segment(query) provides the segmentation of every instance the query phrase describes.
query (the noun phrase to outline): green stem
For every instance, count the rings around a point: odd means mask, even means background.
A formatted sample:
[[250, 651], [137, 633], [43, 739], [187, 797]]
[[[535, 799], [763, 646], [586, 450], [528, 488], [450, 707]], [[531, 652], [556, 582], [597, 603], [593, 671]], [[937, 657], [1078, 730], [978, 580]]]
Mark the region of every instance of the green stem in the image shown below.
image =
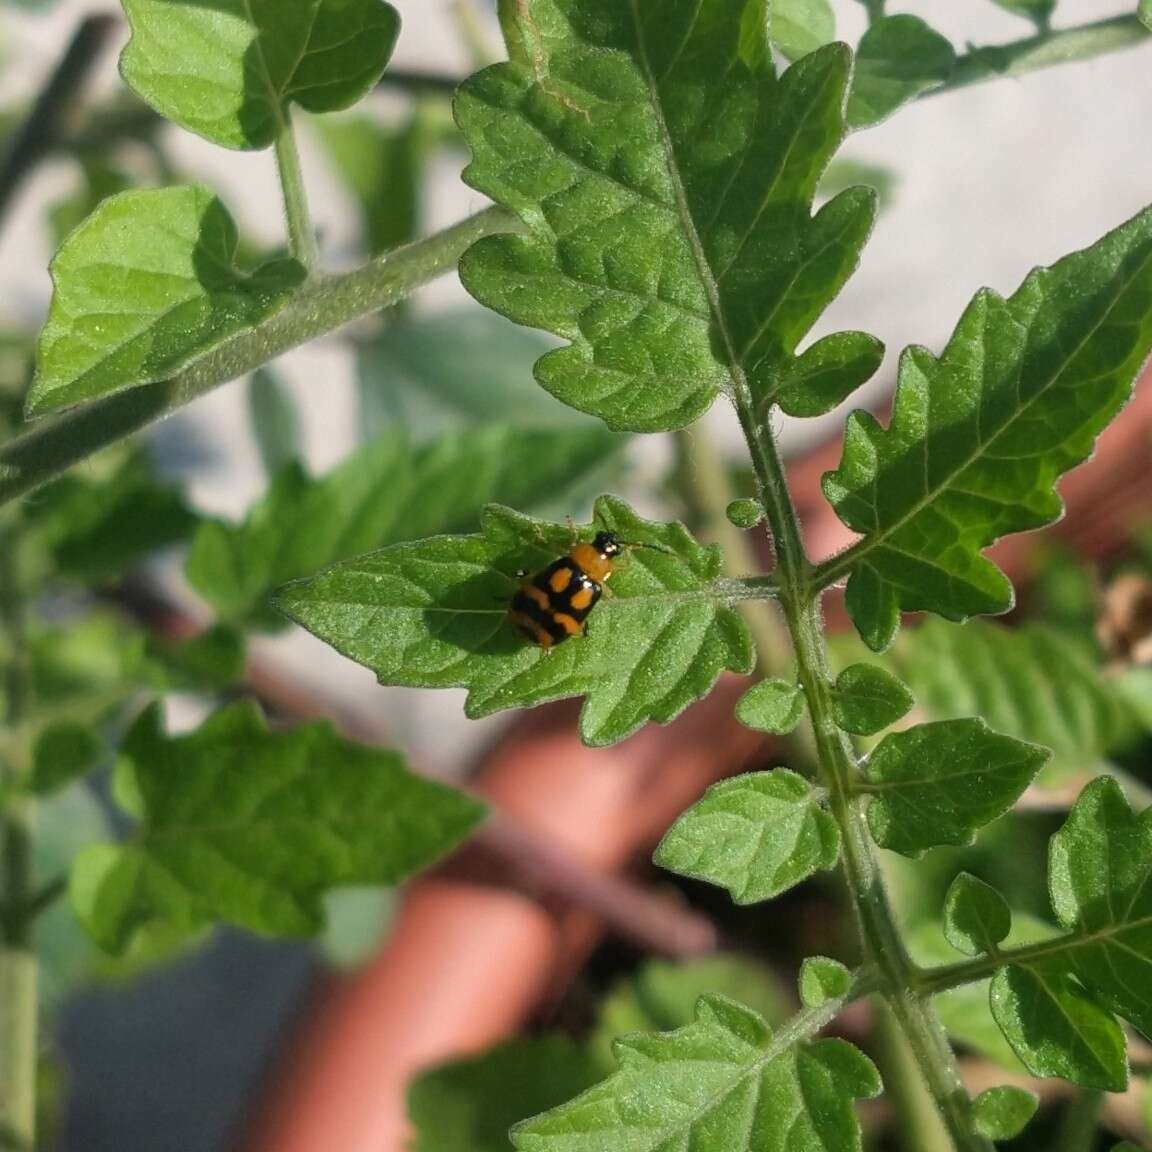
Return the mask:
[[1104, 1096], [1102, 1091], [1082, 1089], [1070, 1099], [1066, 1106], [1056, 1152], [1091, 1152], [1096, 1145], [1099, 1112]]
[[517, 230], [518, 219], [505, 209], [489, 208], [443, 232], [377, 259], [345, 274], [312, 277], [284, 308], [263, 323], [228, 340], [174, 378], [81, 405], [58, 417], [43, 422], [0, 447], [0, 505], [13, 500], [58, 476], [96, 452], [166, 416], [218, 386], [246, 374], [283, 353], [330, 332], [356, 318], [396, 304], [427, 283], [454, 269], [462, 253], [482, 236]]
[[897, 1123], [896, 1134], [898, 1144], [909, 1152], [951, 1152], [952, 1144], [938, 1111], [919, 1074], [913, 1053], [890, 1008], [879, 1003], [875, 1010], [875, 1028], [880, 1066], [886, 1093], [892, 1103]]
[[1002, 950], [998, 949], [995, 954], [953, 964], [925, 969], [914, 967], [911, 974], [914, 988], [922, 995], [935, 995], [953, 988], [987, 979], [1003, 968], [1012, 965], [1028, 965], [1055, 955], [1065, 954], [1079, 947], [1094, 947], [1115, 935], [1132, 931], [1147, 921], [1119, 923], [1092, 933], [1060, 935], [1032, 944]]
[[318, 253], [315, 231], [309, 211], [295, 134], [292, 123], [290, 110], [285, 106], [275, 141], [275, 152], [284, 201], [291, 254], [311, 272], [317, 267]]
[[[19, 1148], [34, 1147], [37, 1056], [37, 966], [31, 940], [32, 919], [26, 912], [32, 891], [32, 830], [34, 815], [31, 801], [18, 795], [24, 768], [7, 756], [0, 764], [0, 786], [10, 797], [0, 819], [0, 906], [4, 911], [0, 928], [0, 1134]], [[17, 516], [9, 512], [0, 523], [0, 625], [5, 633], [10, 655], [2, 677], [6, 701], [5, 724], [14, 738], [24, 723], [27, 709], [28, 681], [24, 600], [18, 569], [19, 533]]]
[[806, 697], [817, 753], [820, 779], [828, 791], [829, 807], [842, 832], [841, 864], [856, 913], [866, 960], [878, 972], [880, 989], [902, 1031], [958, 1152], [991, 1152], [992, 1145], [975, 1130], [970, 1099], [960, 1079], [955, 1059], [930, 999], [912, 990], [914, 969], [904, 947], [867, 832], [862, 798], [851, 795], [856, 769], [852, 747], [833, 719], [830, 672], [817, 593], [811, 588], [811, 567], [805, 553], [798, 521], [776, 445], [768, 424], [756, 417], [751, 395], [740, 374], [734, 374], [734, 401], [752, 458], [775, 544], [780, 605], [791, 634], [801, 684]]
[[1042, 32], [1034, 36], [997, 46], [974, 48], [958, 57], [952, 75], [942, 84], [925, 92], [922, 97], [937, 95], [988, 80], [1021, 75], [1060, 64], [1089, 59], [1151, 40], [1152, 34], [1135, 14], [1118, 16], [1062, 30]]

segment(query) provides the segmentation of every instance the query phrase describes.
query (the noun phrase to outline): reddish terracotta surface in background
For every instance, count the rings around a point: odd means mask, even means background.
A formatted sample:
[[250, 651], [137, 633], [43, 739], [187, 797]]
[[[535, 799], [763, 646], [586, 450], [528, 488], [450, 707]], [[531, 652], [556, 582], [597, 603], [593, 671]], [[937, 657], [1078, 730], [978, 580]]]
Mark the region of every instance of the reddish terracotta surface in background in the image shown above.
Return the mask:
[[[412, 1074], [431, 1064], [480, 1049], [515, 1032], [541, 1002], [557, 995], [596, 939], [598, 928], [582, 913], [544, 906], [527, 894], [467, 878], [467, 857], [461, 863], [412, 884], [388, 942], [372, 963], [356, 975], [332, 979], [291, 1041], [284, 1065], [273, 1075], [270, 1094], [244, 1149], [254, 1152], [401, 1152], [406, 1142], [405, 1091]], [[591, 750], [578, 743], [570, 706], [540, 709], [523, 720], [489, 758], [477, 779], [478, 790], [522, 824], [599, 870], [620, 870], [649, 850], [667, 826], [710, 782], [742, 769], [761, 747], [756, 736], [731, 721], [732, 704], [742, 685], [732, 680], [668, 728], [650, 728], [615, 748]], [[1069, 515], [1054, 531], [1088, 557], [1105, 558], [1122, 544], [1129, 526], [1149, 515], [1152, 454], [1152, 389], [1146, 387], [1102, 439], [1097, 457], [1062, 483]], [[819, 477], [839, 459], [838, 440], [798, 461], [790, 470], [809, 548], [814, 557], [824, 557], [850, 544], [851, 536], [819, 496]], [[992, 555], [1015, 579], [1027, 579], [1033, 540], [1019, 535], [998, 545]], [[831, 595], [826, 606], [830, 625], [844, 625], [839, 596]]]

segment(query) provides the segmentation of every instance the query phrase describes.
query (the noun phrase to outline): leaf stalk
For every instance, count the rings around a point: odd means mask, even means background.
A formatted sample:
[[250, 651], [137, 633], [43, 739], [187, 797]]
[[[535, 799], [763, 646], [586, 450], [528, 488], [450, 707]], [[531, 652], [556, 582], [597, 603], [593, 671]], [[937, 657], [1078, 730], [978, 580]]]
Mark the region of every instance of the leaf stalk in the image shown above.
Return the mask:
[[275, 155], [283, 195], [291, 255], [312, 272], [317, 267], [318, 251], [315, 230], [309, 210], [295, 133], [289, 107], [284, 107], [275, 141]]
[[922, 93], [921, 98], [938, 95], [988, 80], [1019, 76], [1053, 66], [1092, 58], [1152, 40], [1152, 32], [1142, 24], [1138, 16], [1132, 13], [1055, 31], [1047, 31], [1006, 44], [974, 48], [958, 57], [952, 75], [943, 83]]

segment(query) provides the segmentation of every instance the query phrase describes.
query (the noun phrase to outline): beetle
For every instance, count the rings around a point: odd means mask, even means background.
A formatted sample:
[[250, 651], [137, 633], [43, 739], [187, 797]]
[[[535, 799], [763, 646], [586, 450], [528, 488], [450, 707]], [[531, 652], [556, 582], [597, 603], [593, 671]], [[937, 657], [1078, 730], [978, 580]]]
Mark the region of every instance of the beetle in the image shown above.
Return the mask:
[[613, 532], [605, 530], [597, 533], [592, 542], [577, 542], [567, 553], [525, 580], [513, 595], [509, 607], [509, 621], [533, 643], [546, 650], [584, 632], [588, 615], [603, 595], [605, 583], [612, 574], [624, 545]]

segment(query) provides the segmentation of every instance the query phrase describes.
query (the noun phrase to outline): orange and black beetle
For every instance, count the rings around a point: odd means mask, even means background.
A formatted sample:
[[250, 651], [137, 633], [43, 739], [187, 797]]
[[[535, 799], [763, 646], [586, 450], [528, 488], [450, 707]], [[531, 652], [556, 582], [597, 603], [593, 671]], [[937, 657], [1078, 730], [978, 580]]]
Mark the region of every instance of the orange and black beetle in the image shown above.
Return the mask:
[[581, 542], [574, 545], [568, 553], [526, 580], [514, 594], [509, 609], [509, 619], [514, 626], [536, 645], [546, 649], [583, 633], [587, 617], [603, 594], [603, 586], [614, 570], [616, 558], [624, 547], [614, 533], [601, 530], [591, 543]]

